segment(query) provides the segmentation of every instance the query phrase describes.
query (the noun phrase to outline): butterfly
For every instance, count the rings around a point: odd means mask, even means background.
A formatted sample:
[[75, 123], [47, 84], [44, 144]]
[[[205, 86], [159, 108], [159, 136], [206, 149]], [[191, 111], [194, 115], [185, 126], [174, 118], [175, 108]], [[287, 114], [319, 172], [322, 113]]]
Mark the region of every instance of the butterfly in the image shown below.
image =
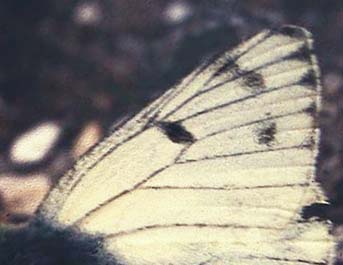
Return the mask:
[[[332, 264], [334, 257], [335, 242], [330, 232], [330, 223], [318, 217], [316, 207], [327, 204], [327, 200], [315, 179], [319, 134], [317, 117], [321, 102], [318, 64], [313, 52], [313, 41], [309, 32], [297, 26], [285, 26], [277, 30], [265, 30], [231, 50], [205, 63], [131, 119], [119, 126], [106, 138], [79, 160], [51, 191], [38, 210], [36, 218], [26, 230], [26, 235], [19, 238], [31, 242], [25, 245], [17, 244], [12, 264], [30, 264], [17, 255], [27, 248], [41, 257], [35, 264], [269, 264]], [[37, 247], [33, 243], [37, 239], [46, 241]], [[47, 257], [46, 253], [55, 255], [56, 263]]]

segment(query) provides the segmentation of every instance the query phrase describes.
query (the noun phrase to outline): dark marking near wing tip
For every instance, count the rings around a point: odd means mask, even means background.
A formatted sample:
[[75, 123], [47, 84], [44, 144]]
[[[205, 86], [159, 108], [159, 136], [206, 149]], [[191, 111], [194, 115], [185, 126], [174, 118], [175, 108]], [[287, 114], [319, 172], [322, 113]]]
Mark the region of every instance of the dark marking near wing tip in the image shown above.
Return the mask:
[[304, 109], [304, 112], [310, 114], [311, 116], [315, 116], [317, 112], [317, 107], [315, 102], [312, 102], [308, 107]]
[[312, 102], [308, 107], [304, 109], [304, 112], [311, 116], [313, 118], [312, 121], [312, 127], [314, 128], [318, 128], [319, 126], [319, 121], [318, 117], [319, 115], [316, 103], [314, 102]]
[[258, 143], [262, 145], [263, 144], [269, 147], [274, 143], [275, 139], [275, 135], [277, 131], [275, 122], [270, 122], [272, 123], [267, 123], [262, 127], [257, 129], [257, 135]]
[[295, 59], [303, 61], [311, 61], [311, 56], [313, 52], [311, 51], [307, 45], [303, 45], [301, 48], [295, 51], [288, 56], [285, 57], [284, 60], [288, 60]]
[[299, 83], [300, 84], [307, 86], [310, 86], [314, 88], [314, 90], [317, 86], [317, 78], [316, 74], [314, 70], [310, 70], [302, 77]]
[[316, 147], [316, 142], [313, 136], [308, 137], [310, 138], [305, 139], [305, 141], [303, 145], [303, 147], [311, 150], [314, 150], [315, 145]]
[[186, 129], [182, 124], [174, 122], [158, 122], [158, 126], [171, 141], [175, 143], [179, 143], [184, 144], [193, 143], [195, 140], [194, 136], [188, 131]]
[[278, 31], [282, 34], [291, 37], [298, 38], [302, 38], [306, 37], [304, 30], [300, 28], [291, 26], [286, 26], [284, 27], [283, 27]]
[[231, 79], [242, 77], [243, 82], [245, 86], [254, 89], [255, 91], [259, 91], [265, 88], [265, 83], [262, 75], [258, 73], [257, 72], [244, 70], [239, 67], [232, 58], [228, 57], [227, 62], [220, 67], [213, 75], [213, 79], [214, 78], [229, 72]]
[[330, 204], [324, 203], [314, 203], [310, 205], [308, 205], [303, 207], [301, 213], [301, 217], [305, 220], [307, 220], [314, 217], [320, 220], [328, 220], [329, 218], [329, 211], [331, 207]]
[[243, 78], [245, 83], [245, 85], [258, 91], [265, 87], [265, 83], [262, 75], [253, 71], [250, 71], [246, 73]]

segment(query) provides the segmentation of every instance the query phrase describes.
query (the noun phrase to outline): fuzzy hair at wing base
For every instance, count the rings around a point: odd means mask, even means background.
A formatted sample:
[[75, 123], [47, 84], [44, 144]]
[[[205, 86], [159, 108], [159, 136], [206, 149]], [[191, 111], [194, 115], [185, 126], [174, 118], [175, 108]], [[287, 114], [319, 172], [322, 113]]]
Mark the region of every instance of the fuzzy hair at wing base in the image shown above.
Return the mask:
[[118, 264], [112, 255], [104, 251], [101, 237], [96, 237], [78, 232], [71, 228], [67, 229], [57, 228], [50, 224], [44, 220], [36, 220], [29, 226], [19, 229], [5, 230], [0, 233], [0, 264], [3, 265], [89, 265], [114, 265]]

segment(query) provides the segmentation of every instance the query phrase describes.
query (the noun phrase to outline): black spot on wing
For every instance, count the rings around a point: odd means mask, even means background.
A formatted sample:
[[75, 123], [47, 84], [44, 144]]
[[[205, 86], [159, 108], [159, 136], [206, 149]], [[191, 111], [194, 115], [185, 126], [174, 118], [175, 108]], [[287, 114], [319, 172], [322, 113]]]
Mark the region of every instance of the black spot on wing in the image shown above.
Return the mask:
[[296, 60], [311, 62], [311, 56], [313, 52], [314, 51], [310, 50], [308, 46], [304, 44], [301, 48], [293, 52], [289, 55], [283, 58], [283, 60], [287, 60], [298, 59]]
[[235, 64], [230, 68], [230, 73], [236, 78], [237, 78], [241, 77], [243, 82], [242, 83], [243, 86], [249, 88], [253, 90], [253, 92], [258, 92], [265, 88], [265, 83], [262, 75], [258, 73], [253, 71], [249, 71], [241, 69], [240, 68], [237, 64]]
[[304, 141], [302, 145], [303, 148], [308, 148], [306, 149], [314, 150], [315, 146], [316, 146], [316, 142], [314, 136], [315, 135], [311, 135], [307, 137]]
[[307, 220], [311, 218], [315, 218], [321, 220], [326, 220], [330, 219], [328, 213], [331, 207], [329, 204], [325, 203], [313, 203], [313, 204], [305, 206], [302, 208], [301, 215], [304, 220]]
[[312, 102], [308, 107], [304, 109], [304, 112], [310, 114], [312, 116], [316, 116], [317, 112], [317, 107], [315, 102]]
[[262, 75], [253, 71], [250, 71], [246, 73], [243, 78], [245, 86], [246, 86], [255, 90], [253, 91], [261, 91], [264, 87], [265, 89], [265, 83]]
[[184, 144], [193, 143], [195, 140], [194, 136], [188, 131], [186, 129], [182, 124], [175, 122], [158, 122], [157, 125], [170, 140], [175, 143], [179, 143]]
[[275, 122], [267, 122], [269, 123], [265, 123], [260, 127], [256, 130], [257, 140], [259, 144], [268, 146], [269, 148], [275, 141], [275, 135], [277, 131]]
[[312, 117], [312, 127], [315, 128], [319, 128], [319, 115], [317, 106], [315, 102], [312, 102], [310, 105], [303, 110], [306, 113], [310, 116]]
[[228, 55], [226, 59], [225, 57], [226, 62], [214, 73], [211, 79], [227, 74], [230, 78], [230, 80], [234, 80], [241, 77], [243, 81], [243, 86], [253, 89], [254, 92], [257, 92], [265, 88], [265, 83], [262, 75], [256, 72], [252, 71], [248, 71], [240, 68], [238, 64], [236, 63], [234, 59], [229, 56]]
[[312, 89], [316, 89], [316, 88], [318, 84], [317, 77], [317, 75], [314, 70], [310, 70], [302, 77], [299, 83], [300, 84], [305, 86], [309, 86], [314, 88]]

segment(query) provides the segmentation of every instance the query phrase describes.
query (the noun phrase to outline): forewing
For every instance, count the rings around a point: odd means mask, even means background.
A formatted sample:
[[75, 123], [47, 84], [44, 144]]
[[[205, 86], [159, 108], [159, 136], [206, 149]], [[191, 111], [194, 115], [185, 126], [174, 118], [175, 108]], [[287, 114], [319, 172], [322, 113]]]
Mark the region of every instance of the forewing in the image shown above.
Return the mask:
[[319, 134], [316, 123], [318, 110], [320, 106], [320, 89], [317, 63], [312, 53], [312, 39], [308, 32], [300, 28], [289, 26], [276, 31], [265, 31], [256, 36], [210, 63], [201, 66], [187, 78], [114, 133], [82, 160], [61, 182], [48, 198], [40, 213], [63, 224], [76, 225], [83, 231], [103, 234], [108, 248], [125, 263], [130, 264], [324, 264], [331, 262], [334, 245], [328, 231], [329, 225], [314, 218], [305, 219], [301, 216], [303, 207], [326, 201], [314, 180]]

